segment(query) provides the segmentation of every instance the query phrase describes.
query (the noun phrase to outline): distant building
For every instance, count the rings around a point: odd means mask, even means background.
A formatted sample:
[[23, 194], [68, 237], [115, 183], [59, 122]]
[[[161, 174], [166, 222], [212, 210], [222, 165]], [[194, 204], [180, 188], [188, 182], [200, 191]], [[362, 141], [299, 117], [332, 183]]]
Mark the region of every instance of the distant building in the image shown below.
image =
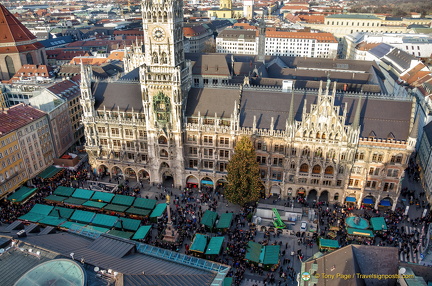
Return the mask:
[[[329, 33], [290, 32], [284, 31], [265, 31], [265, 55], [291, 56], [331, 58], [336, 57], [338, 49], [338, 42], [334, 36]], [[216, 39], [216, 52], [221, 53], [245, 54], [258, 55], [259, 38], [259, 34], [258, 30], [230, 29], [225, 29]]]
[[23, 64], [32, 64], [43, 65], [47, 64], [45, 49], [43, 45], [37, 41], [36, 37], [11, 13], [0, 3], [0, 80], [9, 80]]
[[243, 9], [241, 8], [234, 8], [232, 2], [232, 0], [220, 0], [220, 7], [215, 9], [210, 9], [206, 12], [208, 12], [208, 16], [214, 18], [218, 18], [227, 19], [232, 18], [236, 19], [244, 17], [243, 16]]

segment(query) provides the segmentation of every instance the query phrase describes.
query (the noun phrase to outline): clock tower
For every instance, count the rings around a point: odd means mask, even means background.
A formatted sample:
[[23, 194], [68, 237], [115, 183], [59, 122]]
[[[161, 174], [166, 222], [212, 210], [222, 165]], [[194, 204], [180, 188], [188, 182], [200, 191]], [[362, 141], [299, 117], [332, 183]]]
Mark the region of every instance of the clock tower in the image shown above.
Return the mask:
[[144, 64], [140, 68], [140, 77], [143, 105], [146, 116], [146, 124], [149, 143], [149, 157], [157, 161], [150, 164], [156, 168], [152, 173], [158, 176], [161, 182], [168, 177], [173, 177], [175, 185], [182, 185], [182, 175], [184, 168], [184, 163], [182, 143], [182, 131], [183, 113], [185, 109], [187, 95], [191, 84], [191, 70], [189, 61], [185, 61], [183, 45], [183, 1], [173, 0], [143, 0], [142, 7], [145, 59]]

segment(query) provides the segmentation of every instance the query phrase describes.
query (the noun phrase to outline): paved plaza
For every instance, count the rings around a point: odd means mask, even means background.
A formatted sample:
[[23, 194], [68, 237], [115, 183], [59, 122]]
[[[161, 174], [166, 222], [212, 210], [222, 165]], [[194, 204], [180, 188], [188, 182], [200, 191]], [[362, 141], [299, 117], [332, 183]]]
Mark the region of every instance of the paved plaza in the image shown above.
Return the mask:
[[[224, 235], [225, 242], [222, 254], [215, 259], [232, 267], [230, 275], [234, 277], [234, 285], [297, 285], [296, 277], [301, 268], [301, 262], [313, 256], [318, 250], [316, 235], [327, 237], [329, 229], [336, 219], [343, 219], [352, 214], [366, 218], [384, 216], [389, 227], [388, 235], [356, 243], [398, 247], [400, 262], [418, 263], [423, 261], [432, 263], [431, 251], [425, 249], [425, 231], [422, 227], [427, 225], [422, 217], [423, 212], [426, 207], [422, 198], [422, 189], [419, 183], [407, 178], [403, 182], [404, 195], [401, 195], [395, 212], [380, 208], [379, 212], [367, 208], [348, 210], [339, 206], [322, 203], [317, 206], [315, 201], [287, 200], [271, 197], [259, 201], [258, 207], [288, 206], [302, 211], [303, 217], [295, 223], [287, 223], [288, 228], [279, 233], [274, 231], [264, 231], [273, 226], [272, 220], [263, 218], [255, 230], [250, 228], [250, 223], [246, 218], [249, 213], [255, 215], [255, 208], [242, 208], [226, 201], [220, 189], [205, 188], [189, 190], [172, 187], [172, 182], [168, 181], [161, 185], [156, 185], [138, 181], [94, 176], [88, 171], [76, 173], [66, 171], [58, 180], [40, 184], [37, 196], [32, 199], [32, 203], [43, 203], [43, 198], [51, 193], [59, 185], [69, 186], [95, 190], [108, 190], [155, 200], [159, 203], [165, 202], [168, 194], [171, 198], [171, 214], [174, 225], [182, 235], [182, 243], [175, 246], [161, 241], [159, 237], [165, 228], [165, 219], [154, 224], [147, 243], [187, 254], [195, 233], [205, 234], [211, 237]], [[272, 271], [263, 271], [244, 262], [244, 254], [246, 245], [249, 240], [270, 245], [275, 244], [280, 245], [280, 266]], [[235, 216], [231, 228], [226, 234], [210, 232], [200, 225], [201, 218], [206, 209], [219, 213], [232, 212]], [[2, 220], [6, 221], [15, 219], [30, 209], [31, 204], [20, 209], [9, 206], [2, 209]], [[316, 233], [300, 231], [300, 221], [307, 221], [308, 226], [319, 224]], [[341, 246], [347, 245], [345, 226], [336, 234]], [[315, 212], [315, 216], [308, 219], [307, 213]], [[409, 206], [407, 216], [403, 216], [407, 206]], [[416, 250], [416, 245], [421, 245]], [[16, 211], [16, 217], [12, 215]]]

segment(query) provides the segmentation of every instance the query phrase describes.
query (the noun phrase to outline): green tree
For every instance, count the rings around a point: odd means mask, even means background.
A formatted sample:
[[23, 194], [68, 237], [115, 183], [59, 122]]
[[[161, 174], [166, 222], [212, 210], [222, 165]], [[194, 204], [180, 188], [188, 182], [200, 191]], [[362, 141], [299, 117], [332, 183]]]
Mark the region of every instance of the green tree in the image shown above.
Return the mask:
[[260, 196], [260, 189], [263, 187], [259, 175], [259, 166], [256, 157], [255, 149], [249, 137], [242, 137], [237, 143], [235, 147], [234, 154], [228, 164], [227, 169], [228, 174], [227, 179], [228, 183], [225, 192], [225, 196], [229, 202], [231, 202], [243, 206], [248, 203], [257, 202]]

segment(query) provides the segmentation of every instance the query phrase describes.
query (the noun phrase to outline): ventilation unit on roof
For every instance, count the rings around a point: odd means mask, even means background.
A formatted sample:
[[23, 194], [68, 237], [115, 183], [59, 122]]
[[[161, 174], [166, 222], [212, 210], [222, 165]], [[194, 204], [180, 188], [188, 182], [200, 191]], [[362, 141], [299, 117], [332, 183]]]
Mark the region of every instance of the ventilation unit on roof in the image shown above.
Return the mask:
[[291, 80], [283, 80], [282, 83], [282, 92], [291, 92], [293, 89], [294, 82]]

